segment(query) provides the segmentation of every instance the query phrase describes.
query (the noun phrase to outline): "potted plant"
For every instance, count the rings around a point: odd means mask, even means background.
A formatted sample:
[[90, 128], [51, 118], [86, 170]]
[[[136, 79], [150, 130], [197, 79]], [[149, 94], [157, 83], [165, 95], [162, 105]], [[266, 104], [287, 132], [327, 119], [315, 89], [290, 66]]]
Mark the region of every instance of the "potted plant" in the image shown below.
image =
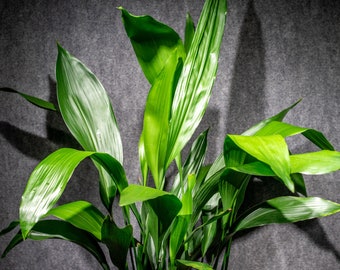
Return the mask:
[[[88, 68], [59, 44], [56, 71], [58, 105], [6, 88], [1, 91], [16, 92], [37, 106], [60, 113], [67, 127], [83, 149], [62, 148], [52, 153], [40, 162], [31, 174], [22, 197], [18, 222], [14, 221], [0, 233], [4, 234], [20, 226], [4, 253], [3, 257], [14, 247], [26, 239], [40, 240], [55, 238], [74, 242], [87, 250], [96, 258], [103, 269], [109, 269], [110, 265], [102, 249], [108, 250], [112, 264], [119, 269], [227, 269], [230, 249], [234, 235], [243, 230], [274, 223], [290, 223], [334, 214], [340, 211], [340, 205], [331, 201], [307, 195], [303, 174], [323, 174], [340, 170], [340, 155], [320, 131], [282, 122], [285, 116], [299, 101], [275, 115], [256, 124], [240, 135], [227, 134], [220, 154], [212, 164], [204, 164], [207, 147], [207, 129], [194, 139], [187, 156], [183, 157], [183, 149], [190, 141], [206, 110], [217, 71], [219, 51], [224, 31], [227, 8], [226, 0], [206, 0], [196, 29], [190, 16], [187, 17], [184, 43], [172, 28], [155, 20], [149, 16], [136, 16], [121, 8], [123, 23], [144, 74], [151, 86], [146, 102], [142, 131], [139, 143], [141, 178], [139, 183], [128, 181], [123, 165], [122, 142], [114, 112], [103, 86]], [[86, 158], [91, 159], [99, 173], [99, 185], [100, 195], [105, 211], [101, 211], [88, 201], [77, 201], [56, 205], [77, 166]], [[248, 185], [254, 177], [265, 177], [277, 180], [290, 194], [269, 199], [245, 209], [243, 204]], [[292, 155], [285, 139], [302, 133], [305, 138], [318, 147], [318, 151]], [[169, 176], [168, 171], [171, 164], [175, 164], [178, 172], [173, 178]], [[122, 212], [117, 215], [117, 209], [113, 206], [116, 199]], [[124, 221], [124, 226], [117, 225], [120, 214]]]

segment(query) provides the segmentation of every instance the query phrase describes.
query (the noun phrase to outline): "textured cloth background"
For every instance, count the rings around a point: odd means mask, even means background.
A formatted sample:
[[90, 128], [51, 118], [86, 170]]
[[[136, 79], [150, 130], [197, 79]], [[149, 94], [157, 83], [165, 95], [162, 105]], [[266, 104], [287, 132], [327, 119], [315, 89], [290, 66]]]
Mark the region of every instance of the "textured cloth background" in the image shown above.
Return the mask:
[[[340, 1], [311, 1], [230, 0], [226, 29], [221, 51], [219, 71], [210, 104], [199, 130], [210, 127], [208, 163], [212, 161], [222, 150], [223, 140], [226, 133], [239, 133], [262, 119], [273, 115], [303, 97], [303, 101], [286, 118], [290, 123], [322, 130], [336, 148], [340, 150], [340, 108]], [[87, 65], [100, 79], [110, 96], [116, 115], [123, 141], [126, 171], [131, 182], [136, 182], [139, 176], [137, 146], [142, 124], [143, 109], [149, 86], [140, 69], [122, 25], [119, 11], [116, 7], [122, 5], [134, 14], [149, 14], [171, 26], [183, 37], [185, 15], [188, 10], [196, 22], [203, 5], [203, 0], [181, 1], [109, 1], [87, 0], [49, 1], [1, 0], [0, 5], [0, 87], [8, 87], [55, 102], [55, 79], [56, 41]], [[29, 175], [38, 162], [50, 153], [60, 147], [78, 147], [56, 114], [34, 107], [17, 95], [0, 93], [0, 228], [4, 228], [11, 221], [17, 219], [20, 199]], [[340, 215], [289, 225], [268, 226], [245, 232], [236, 237], [231, 252], [230, 269], [235, 270], [285, 270], [290, 269], [309, 270], [313, 269], [334, 270], [340, 268]], [[100, 269], [99, 264], [84, 250], [76, 245], [58, 240], [35, 242], [28, 240], [11, 251], [6, 258], [0, 260], [0, 270], [36, 269]], [[59, 203], [83, 199], [100, 206], [95, 168], [90, 161], [80, 164]], [[326, 176], [306, 177], [309, 195], [318, 196], [340, 202], [340, 192], [339, 172]], [[268, 197], [271, 192], [282, 195], [284, 191], [271, 183], [260, 182], [249, 187], [249, 202], [255, 202]], [[299, 137], [291, 143], [294, 153], [316, 149]], [[0, 239], [0, 252], [4, 250], [12, 236], [6, 235]]]

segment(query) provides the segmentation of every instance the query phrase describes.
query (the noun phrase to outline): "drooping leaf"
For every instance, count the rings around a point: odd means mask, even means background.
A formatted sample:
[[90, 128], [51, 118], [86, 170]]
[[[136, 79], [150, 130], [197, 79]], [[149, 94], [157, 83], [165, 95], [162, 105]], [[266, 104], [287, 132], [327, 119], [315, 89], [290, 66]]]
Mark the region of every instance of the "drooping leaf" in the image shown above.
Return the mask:
[[167, 166], [175, 159], [189, 140], [197, 127], [205, 112], [210, 97], [213, 84], [217, 69], [218, 63], [219, 50], [223, 35], [226, 16], [226, 0], [208, 0], [205, 3], [188, 54], [185, 60], [181, 76], [177, 85], [172, 105], [172, 110], [168, 141]]
[[104, 215], [95, 207], [91, 203], [84, 201], [76, 201], [69, 203], [65, 204], [52, 209], [45, 215], [47, 216], [52, 215], [58, 218], [68, 222], [74, 226], [78, 228], [86, 231], [92, 234], [99, 240], [101, 240], [101, 234], [102, 226], [104, 219]]
[[102, 234], [102, 240], [108, 248], [112, 262], [116, 266], [120, 269], [126, 269], [127, 265], [127, 254], [133, 238], [132, 232], [133, 230], [131, 224], [123, 228], [119, 228], [108, 216], [104, 221], [101, 234]]
[[[69, 130], [86, 151], [93, 151], [107, 153], [111, 155], [123, 165], [123, 154], [121, 138], [117, 125], [115, 116], [109, 99], [103, 86], [91, 71], [82, 63], [59, 45], [58, 46], [58, 55], [56, 67], [57, 89], [58, 102], [62, 116]], [[95, 162], [99, 172], [101, 197], [105, 206], [110, 211], [116, 190], [115, 186], [111, 182], [110, 177], [105, 170]]]
[[[185, 52], [183, 44], [178, 34], [173, 29], [166, 25], [157, 21], [149, 16], [134, 16], [121, 7], [118, 8], [122, 11], [122, 17], [126, 32], [131, 41], [131, 42], [140, 65], [148, 81], [153, 84], [155, 79], [156, 79], [168, 61], [169, 58], [175, 50], [178, 58], [185, 59]], [[175, 64], [174, 69], [176, 66], [176, 62]]]
[[288, 147], [284, 139], [281, 135], [261, 136], [251, 136], [231, 135], [227, 135], [225, 142], [225, 147], [233, 143], [237, 145], [241, 149], [253, 157], [269, 165], [270, 167], [275, 173], [282, 181], [286, 185], [289, 190], [293, 192], [295, 191], [294, 182], [291, 180], [290, 175], [291, 170], [290, 167], [290, 161]]
[[73, 172], [80, 162], [87, 157], [95, 158], [97, 162], [103, 165], [103, 168], [107, 169], [110, 174], [110, 181], [117, 186], [121, 190], [127, 186], [127, 182], [124, 171], [119, 162], [108, 154], [83, 151], [67, 148], [62, 148], [51, 154], [37, 165], [30, 177], [26, 186], [22, 199], [20, 207], [20, 225], [24, 239], [30, 230], [39, 220], [43, 216], [53, 207], [63, 192]]
[[286, 196], [282, 197], [278, 197], [267, 201], [255, 207], [240, 218], [240, 220], [235, 223], [233, 230], [235, 232], [245, 229], [275, 223], [290, 223], [315, 218], [319, 218], [340, 212], [340, 204], [316, 197], [301, 197]]
[[256, 133], [257, 136], [261, 136], [272, 135], [278, 134], [284, 137], [292, 136], [298, 134], [302, 134], [308, 139], [316, 145], [322, 149], [327, 150], [334, 150], [333, 146], [332, 145], [325, 137], [322, 133], [316, 130], [302, 127], [295, 126], [287, 123], [275, 121], [272, 121], [266, 125], [260, 130]]
[[[84, 248], [92, 254], [97, 260], [99, 262], [103, 269], [108, 270], [109, 268], [104, 253], [95, 239], [92, 235], [84, 231], [79, 229], [68, 223], [64, 221], [56, 220], [44, 220], [38, 222], [32, 229], [32, 231], [28, 234], [28, 238], [35, 240], [56, 239], [60, 239], [69, 241], [75, 243]], [[13, 238], [7, 247], [2, 256], [6, 256], [9, 251], [24, 240], [22, 234], [22, 232], [18, 232]]]
[[56, 106], [52, 103], [41, 99], [30, 95], [28, 95], [22, 92], [20, 92], [11, 88], [4, 87], [6, 88], [0, 88], [0, 91], [13, 93], [17, 93], [31, 103], [41, 108], [53, 111], [57, 111], [57, 110]]
[[145, 186], [131, 184], [121, 192], [119, 205], [123, 206], [138, 202], [143, 202], [147, 201], [150, 206], [153, 210], [157, 216], [162, 225], [162, 230], [165, 232], [173, 220], [179, 212], [182, 206], [181, 201], [174, 195], [165, 191]]

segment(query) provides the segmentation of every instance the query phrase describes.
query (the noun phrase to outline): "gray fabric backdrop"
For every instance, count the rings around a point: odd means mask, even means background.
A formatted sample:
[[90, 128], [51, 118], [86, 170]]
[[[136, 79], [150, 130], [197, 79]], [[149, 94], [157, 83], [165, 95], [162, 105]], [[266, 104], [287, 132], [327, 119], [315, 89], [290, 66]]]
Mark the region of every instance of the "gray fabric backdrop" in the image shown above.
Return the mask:
[[[339, 104], [340, 100], [340, 1], [310, 1], [230, 0], [226, 29], [221, 51], [219, 71], [210, 105], [200, 130], [210, 126], [208, 161], [212, 161], [222, 149], [225, 133], [239, 133], [258, 121], [272, 115], [301, 98], [303, 102], [286, 118], [290, 123], [322, 130], [336, 148], [340, 148]], [[183, 36], [185, 13], [189, 11], [196, 22], [204, 1], [76, 1], [1, 0], [0, 5], [0, 87], [6, 86], [55, 102], [55, 80], [56, 40], [85, 63], [100, 79], [110, 95], [122, 135], [127, 173], [130, 181], [136, 181], [139, 176], [137, 152], [137, 144], [142, 125], [143, 108], [149, 86], [142, 74], [121, 23], [120, 12], [114, 8], [122, 5], [134, 14], [149, 14], [171, 26]], [[17, 218], [20, 198], [31, 171], [40, 160], [57, 148], [66, 146], [77, 147], [60, 120], [56, 115], [34, 107], [18, 96], [6, 93], [0, 93], [0, 165], [0, 229]], [[291, 225], [270, 226], [246, 232], [236, 237], [231, 253], [230, 269], [301, 269], [340, 269], [340, 215], [330, 217]], [[39, 242], [27, 241], [17, 247], [5, 258], [0, 261], [0, 269], [101, 269], [96, 261], [85, 251], [75, 245], [61, 241], [47, 241]], [[83, 199], [99, 205], [95, 170], [90, 162], [84, 162], [76, 172], [60, 202]], [[328, 176], [306, 177], [309, 195], [319, 196], [340, 202], [339, 172]], [[260, 183], [249, 190], [250, 201], [261, 200], [273, 190], [277, 193], [283, 192], [269, 183]], [[303, 139], [298, 138], [292, 145], [294, 153], [313, 149]], [[6, 235], [0, 239], [0, 250], [3, 251], [11, 237]]]

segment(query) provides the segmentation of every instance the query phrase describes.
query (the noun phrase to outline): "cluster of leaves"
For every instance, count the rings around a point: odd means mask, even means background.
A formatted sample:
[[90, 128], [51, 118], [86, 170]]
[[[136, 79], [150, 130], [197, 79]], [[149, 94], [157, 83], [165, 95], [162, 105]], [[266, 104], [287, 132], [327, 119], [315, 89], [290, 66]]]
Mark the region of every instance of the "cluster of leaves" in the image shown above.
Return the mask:
[[[227, 268], [230, 245], [234, 234], [241, 230], [273, 223], [286, 223], [330, 215], [340, 211], [340, 204], [315, 197], [308, 197], [302, 174], [321, 174], [340, 170], [340, 155], [320, 132], [282, 122], [285, 116], [298, 102], [274, 116], [259, 123], [240, 135], [226, 135], [223, 151], [213, 164], [205, 165], [204, 161], [207, 147], [207, 131], [200, 134], [192, 144], [188, 157], [182, 162], [181, 152], [192, 136], [204, 114], [209, 100], [218, 65], [219, 50], [224, 30], [227, 8], [225, 0], [207, 0], [196, 29], [191, 18], [187, 16], [184, 44], [174, 30], [148, 16], [135, 16], [120, 8], [124, 25], [141, 67], [151, 87], [147, 98], [139, 150], [142, 178], [141, 183], [133, 184], [128, 182], [123, 166], [123, 153], [121, 139], [112, 107], [103, 86], [87, 67], [59, 45], [56, 69], [58, 106], [21, 93], [24, 98], [41, 107], [60, 112], [69, 130], [85, 150], [62, 148], [51, 154], [39, 164], [31, 174], [22, 198], [19, 220], [11, 223], [1, 234], [7, 233], [20, 224], [20, 230], [14, 237], [4, 252], [3, 257], [15, 246], [27, 238], [37, 240], [56, 238], [71, 241], [87, 249], [98, 261], [105, 270], [109, 268], [100, 242], [108, 248], [112, 263], [120, 269], [127, 269], [129, 250], [132, 268], [143, 269], [213, 269], [220, 261], [223, 269]], [[100, 197], [107, 211], [103, 213], [87, 201], [77, 201], [58, 206], [56, 204], [78, 164], [86, 158], [91, 158], [99, 172]], [[248, 184], [254, 176], [272, 177], [285, 185], [292, 195], [270, 199], [239, 213]], [[318, 147], [321, 151], [299, 154], [291, 154], [284, 138], [301, 134]], [[167, 168], [174, 160], [179, 171], [170, 190], [165, 190]], [[118, 195], [125, 226], [121, 228], [116, 225], [117, 217], [113, 210], [113, 202]], [[140, 228], [140, 238], [135, 239], [130, 214], [132, 213]], [[16, 92], [7, 88], [2, 90]], [[58, 219], [49, 219], [52, 215]]]

